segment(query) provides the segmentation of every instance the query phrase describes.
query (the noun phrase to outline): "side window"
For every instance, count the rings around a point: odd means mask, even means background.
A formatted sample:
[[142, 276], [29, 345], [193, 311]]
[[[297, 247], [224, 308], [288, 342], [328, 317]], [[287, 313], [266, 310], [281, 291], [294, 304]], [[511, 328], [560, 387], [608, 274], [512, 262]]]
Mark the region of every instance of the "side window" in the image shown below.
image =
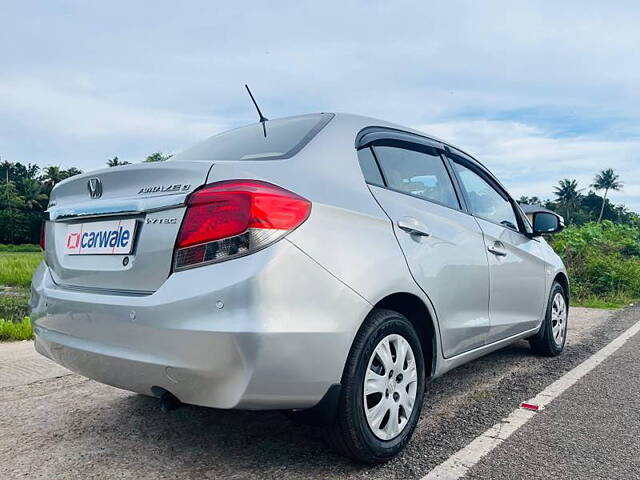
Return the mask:
[[469, 197], [469, 208], [472, 213], [479, 216], [512, 229], [518, 230], [518, 223], [511, 203], [478, 174], [464, 166], [456, 162], [452, 162], [455, 169]]
[[389, 146], [375, 146], [374, 149], [388, 187], [406, 193], [458, 209], [460, 206], [451, 180], [442, 159], [434, 149], [433, 154]]
[[360, 166], [365, 178], [365, 182], [384, 187], [384, 183], [376, 161], [370, 148], [365, 148], [357, 151]]

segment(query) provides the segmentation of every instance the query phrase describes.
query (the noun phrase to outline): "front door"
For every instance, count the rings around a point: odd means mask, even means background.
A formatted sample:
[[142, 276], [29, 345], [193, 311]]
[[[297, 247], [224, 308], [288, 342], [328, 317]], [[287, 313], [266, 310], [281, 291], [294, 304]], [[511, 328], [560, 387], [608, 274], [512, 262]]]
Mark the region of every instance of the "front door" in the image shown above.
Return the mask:
[[490, 275], [490, 291], [489, 314], [491, 325], [487, 341], [491, 343], [536, 327], [540, 322], [544, 307], [546, 295], [545, 276], [545, 266], [540, 242], [521, 233], [523, 219], [519, 219], [510, 198], [486, 173], [461, 157], [451, 155], [453, 168], [464, 190], [469, 210], [475, 217], [484, 235], [484, 240], [488, 255]]

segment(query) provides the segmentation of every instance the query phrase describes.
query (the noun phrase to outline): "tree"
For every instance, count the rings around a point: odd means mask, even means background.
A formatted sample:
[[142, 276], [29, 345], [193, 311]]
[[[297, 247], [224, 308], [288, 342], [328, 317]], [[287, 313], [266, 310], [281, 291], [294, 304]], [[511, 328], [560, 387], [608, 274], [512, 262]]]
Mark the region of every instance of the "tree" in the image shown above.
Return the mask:
[[48, 195], [44, 194], [42, 184], [32, 179], [25, 179], [22, 183], [23, 186], [22, 191], [22, 196], [24, 199], [24, 204], [28, 210], [41, 210], [46, 207], [48, 200]]
[[13, 165], [13, 163], [8, 161], [9, 160], [4, 160], [0, 165], [5, 171], [5, 180], [7, 184], [9, 181], [9, 174], [11, 169]]
[[44, 184], [49, 191], [58, 183], [65, 178], [63, 170], [58, 166], [49, 166], [44, 169], [42, 180], [44, 181]]
[[554, 187], [554, 194], [556, 195], [559, 206], [566, 213], [565, 217], [569, 223], [573, 217], [572, 213], [579, 209], [581, 202], [582, 195], [580, 192], [585, 189], [578, 189], [578, 184], [577, 180], [564, 179], [559, 181], [559, 185]]
[[619, 180], [619, 175], [615, 173], [611, 167], [607, 169], [603, 170], [594, 177], [594, 182], [591, 186], [597, 191], [604, 190], [604, 193], [600, 211], [597, 222], [601, 222], [607, 196], [609, 190], [619, 191], [623, 185]]
[[71, 167], [65, 170], [58, 166], [50, 166], [44, 169], [43, 174], [40, 179], [43, 185], [43, 189], [46, 194], [49, 195], [55, 185], [68, 178], [82, 173], [82, 171], [75, 167]]
[[114, 156], [112, 159], [108, 160], [107, 161], [106, 163], [108, 167], [115, 167], [125, 165], [129, 165], [130, 163], [131, 162], [123, 161], [119, 160], [118, 156]]
[[8, 181], [3, 183], [2, 187], [0, 189], [0, 208], [3, 209], [19, 208], [24, 206], [24, 198], [19, 195], [16, 189], [15, 183], [11, 181]]
[[160, 152], [156, 152], [146, 157], [147, 158], [143, 161], [148, 163], [151, 162], [156, 162], [165, 161], [169, 159], [174, 155], [170, 154], [167, 154]]
[[62, 171], [63, 180], [64, 179], [77, 175], [84, 173], [79, 169], [75, 167], [69, 167], [71, 168]]
[[522, 195], [517, 201], [519, 204], [532, 205], [541, 205], [542, 202], [539, 197], [535, 196], [530, 197]]

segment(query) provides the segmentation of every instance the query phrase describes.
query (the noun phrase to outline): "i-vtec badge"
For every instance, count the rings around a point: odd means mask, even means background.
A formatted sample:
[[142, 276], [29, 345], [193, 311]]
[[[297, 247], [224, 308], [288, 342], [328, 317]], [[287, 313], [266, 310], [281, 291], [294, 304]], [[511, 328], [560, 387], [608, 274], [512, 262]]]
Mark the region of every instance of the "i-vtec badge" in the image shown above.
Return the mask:
[[169, 185], [158, 185], [139, 188], [138, 194], [159, 193], [175, 193], [187, 191], [191, 189], [191, 184], [173, 184]]
[[177, 222], [177, 218], [146, 218], [145, 221], [146, 224], [176, 224]]

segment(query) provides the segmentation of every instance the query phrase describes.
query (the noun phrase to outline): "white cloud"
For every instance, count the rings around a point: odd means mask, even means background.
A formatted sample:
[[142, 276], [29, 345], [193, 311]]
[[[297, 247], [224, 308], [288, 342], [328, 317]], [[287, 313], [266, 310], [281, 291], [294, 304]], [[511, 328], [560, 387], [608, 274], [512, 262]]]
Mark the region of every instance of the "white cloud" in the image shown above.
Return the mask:
[[17, 78], [0, 82], [0, 111], [29, 128], [34, 128], [49, 135], [61, 135], [72, 138], [123, 137], [150, 136], [166, 136], [183, 139], [197, 139], [207, 135], [213, 130], [218, 130], [224, 125], [221, 121], [216, 122], [213, 117], [206, 118], [174, 112], [133, 107], [95, 91], [89, 80], [81, 79], [74, 85], [61, 86], [30, 78]]
[[156, 150], [174, 151], [224, 128], [253, 121], [255, 113], [242, 87], [249, 83], [269, 118], [311, 111], [348, 111], [381, 117], [401, 124], [418, 125], [460, 145], [484, 161], [516, 193], [551, 195], [551, 186], [564, 177], [577, 178], [586, 187], [597, 170], [611, 166], [619, 170], [626, 184], [624, 193], [611, 196], [640, 210], [639, 177], [633, 165], [640, 159], [640, 54], [639, 3], [628, 1], [601, 3], [568, 0], [564, 2], [452, 0], [448, 2], [274, 2], [256, 1], [250, 5], [193, 0], [185, 9], [168, 0], [133, 2], [114, 0], [110, 2], [71, 2], [62, 7], [46, 3], [12, 2], [0, 7], [4, 22], [0, 34], [0, 153], [17, 161], [77, 165], [85, 169], [98, 167], [114, 154], [133, 162]]
[[640, 195], [640, 185], [638, 181], [637, 160], [640, 149], [640, 140], [608, 140], [586, 137], [551, 137], [539, 128], [515, 122], [478, 121], [457, 121], [419, 125], [417, 129], [441, 138], [452, 143], [481, 161], [500, 178], [515, 196], [534, 195], [551, 198], [553, 186], [562, 178], [577, 179], [582, 187], [588, 189], [596, 173], [605, 168], [614, 168], [626, 185], [622, 192], [611, 192], [611, 199], [621, 201], [630, 198], [629, 206], [640, 211], [640, 202], [630, 197]]

